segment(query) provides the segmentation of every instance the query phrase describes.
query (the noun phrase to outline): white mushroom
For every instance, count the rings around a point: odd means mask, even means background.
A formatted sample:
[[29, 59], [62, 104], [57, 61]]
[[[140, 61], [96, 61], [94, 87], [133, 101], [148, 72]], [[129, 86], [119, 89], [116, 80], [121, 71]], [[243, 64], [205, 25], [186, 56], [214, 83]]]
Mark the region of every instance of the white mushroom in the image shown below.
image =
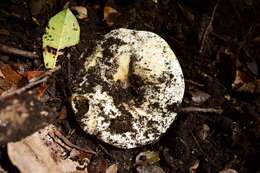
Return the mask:
[[175, 108], [181, 103], [184, 93], [184, 81], [182, 71], [178, 61], [175, 55], [167, 43], [160, 37], [153, 33], [145, 31], [138, 31], [126, 29], [116, 29], [106, 34], [96, 47], [94, 53], [89, 57], [85, 63], [85, 69], [86, 73], [84, 77], [78, 84], [72, 95], [72, 107], [79, 122], [84, 131], [90, 134], [95, 135], [100, 139], [105, 142], [120, 148], [133, 148], [157, 141], [162, 133], [166, 131], [174, 120], [176, 116]]

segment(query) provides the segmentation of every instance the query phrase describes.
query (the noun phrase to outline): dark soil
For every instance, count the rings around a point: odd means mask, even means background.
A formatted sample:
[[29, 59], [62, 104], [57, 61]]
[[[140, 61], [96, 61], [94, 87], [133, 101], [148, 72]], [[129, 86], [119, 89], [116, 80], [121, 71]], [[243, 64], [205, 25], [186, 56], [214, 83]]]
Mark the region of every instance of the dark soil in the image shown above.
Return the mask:
[[[190, 172], [195, 163], [199, 163], [197, 168], [193, 168], [195, 172], [215, 173], [230, 167], [240, 173], [249, 173], [260, 172], [260, 84], [259, 80], [260, 74], [260, 0], [214, 0], [210, 1], [202, 0], [158, 0], [157, 4], [150, 0], [115, 0], [109, 4], [121, 14], [114, 21], [113, 27], [109, 27], [103, 19], [103, 1], [85, 0], [71, 0], [69, 6], [78, 5], [87, 6], [89, 19], [85, 20], [79, 20], [81, 31], [81, 39], [79, 44], [66, 50], [65, 54], [58, 60], [62, 67], [60, 72], [55, 75], [47, 89], [48, 99], [45, 103], [61, 112], [65, 107], [67, 111], [66, 118], [57, 120], [55, 123], [66, 133], [75, 128], [76, 132], [70, 139], [74, 144], [81, 145], [87, 143], [89, 147], [98, 152], [98, 156], [93, 156], [89, 166], [89, 173], [98, 172], [98, 166], [105, 162], [109, 164], [118, 163], [119, 173], [136, 172], [135, 158], [140, 152], [148, 150], [159, 151], [161, 161], [157, 164], [167, 173], [184, 172]], [[79, 127], [74, 117], [69, 105], [70, 88], [76, 78], [81, 76], [83, 72], [76, 71], [84, 64], [78, 60], [83, 53], [85, 58], [90, 55], [97, 41], [106, 33], [115, 28], [121, 28], [152, 31], [165, 39], [174, 51], [179, 60], [183, 70], [186, 83], [185, 97], [177, 119], [159, 141], [153, 144], [135, 149], [125, 150], [115, 148], [101, 142], [94, 137], [86, 135]], [[49, 18], [62, 9], [67, 0], [54, 0], [52, 5], [46, 5], [37, 11], [31, 1], [13, 0], [0, 1], [0, 43], [15, 47], [24, 50], [33, 51], [42, 56], [41, 39], [44, 29]], [[30, 70], [44, 70], [42, 57], [38, 59], [31, 59], [0, 52], [0, 61], [9, 64], [19, 72]], [[5, 144], [0, 151], [0, 165], [10, 172], [16, 171], [7, 158]], [[243, 75], [238, 86], [234, 81], [238, 79], [238, 72]], [[193, 109], [194, 107], [205, 108], [203, 112]], [[32, 19], [32, 15], [39, 21], [38, 25]]]

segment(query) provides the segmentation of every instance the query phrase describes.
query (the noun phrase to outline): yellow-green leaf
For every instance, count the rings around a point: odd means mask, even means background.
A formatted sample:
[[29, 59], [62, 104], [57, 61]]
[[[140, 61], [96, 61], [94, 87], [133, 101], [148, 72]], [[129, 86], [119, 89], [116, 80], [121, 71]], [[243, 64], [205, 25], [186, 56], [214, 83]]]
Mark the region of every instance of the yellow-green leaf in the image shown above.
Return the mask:
[[43, 36], [43, 48], [44, 50], [43, 55], [45, 67], [49, 69], [54, 68], [56, 64], [56, 60], [59, 54], [60, 56], [61, 52], [61, 49], [75, 45], [79, 43], [80, 35], [80, 28], [76, 18], [71, 11], [67, 8], [60, 12], [54, 16], [49, 20], [48, 25], [45, 30], [45, 34]]

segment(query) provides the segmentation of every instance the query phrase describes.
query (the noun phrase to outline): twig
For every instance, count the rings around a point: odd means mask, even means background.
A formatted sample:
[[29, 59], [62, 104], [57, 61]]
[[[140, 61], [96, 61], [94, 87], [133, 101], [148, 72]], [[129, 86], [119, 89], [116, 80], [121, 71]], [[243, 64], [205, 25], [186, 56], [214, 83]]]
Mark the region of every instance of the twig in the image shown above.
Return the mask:
[[48, 77], [47, 75], [46, 77], [45, 77], [41, 79], [30, 83], [22, 87], [12, 91], [8, 92], [1, 93], [3, 94], [0, 96], [0, 100], [6, 99], [8, 97], [18, 94], [20, 94], [25, 91], [39, 84], [47, 81]]
[[187, 83], [191, 83], [189, 84], [195, 85], [199, 87], [202, 87], [206, 85], [202, 84], [201, 84], [192, 80], [188, 79], [185, 79], [186, 84]]
[[54, 134], [68, 146], [72, 148], [74, 148], [81, 151], [88, 153], [90, 153], [96, 155], [98, 154], [94, 151], [90, 149], [86, 149], [78, 146], [72, 143], [63, 135], [58, 131], [54, 131]]
[[202, 152], [205, 157], [207, 157], [207, 155], [202, 148], [199, 142], [191, 130], [189, 130], [191, 135], [195, 142], [200, 151]]
[[210, 20], [203, 34], [202, 39], [201, 46], [199, 52], [202, 53], [204, 49], [206, 41], [207, 37], [208, 39], [208, 34], [210, 33], [210, 29], [212, 26], [212, 25], [216, 11], [217, 8], [220, 0], [219, 0], [216, 2], [216, 6], [215, 4], [213, 11], [211, 15]]
[[1, 43], [0, 44], [0, 51], [8, 54], [18, 55], [21, 56], [33, 59], [35, 58], [39, 58], [37, 54], [36, 56], [36, 54], [32, 52], [19, 49], [11, 46], [5, 45]]
[[192, 106], [190, 107], [185, 107], [180, 109], [180, 112], [198, 112], [207, 113], [211, 113], [222, 114], [223, 112], [223, 110], [222, 109], [208, 108], [192, 107]]
[[99, 144], [99, 146], [101, 149], [102, 150], [106, 153], [104, 154], [106, 154], [111, 158], [114, 160], [116, 160], [116, 158], [112, 155], [111, 155], [107, 149], [103, 146], [101, 145], [103, 144]]
[[5, 99], [11, 96], [23, 93], [25, 91], [41, 83], [46, 82], [50, 75], [54, 72], [60, 69], [60, 66], [57, 67], [52, 70], [48, 71], [42, 75], [36, 78], [34, 78], [26, 85], [22, 87], [12, 91], [2, 93], [2, 95], [0, 97], [0, 101]]

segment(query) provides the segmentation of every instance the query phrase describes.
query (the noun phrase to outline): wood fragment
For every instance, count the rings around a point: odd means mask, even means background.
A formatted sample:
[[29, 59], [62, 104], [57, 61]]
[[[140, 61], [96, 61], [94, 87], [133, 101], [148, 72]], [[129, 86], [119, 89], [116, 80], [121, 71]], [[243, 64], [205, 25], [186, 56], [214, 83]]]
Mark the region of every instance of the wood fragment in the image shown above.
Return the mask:
[[9, 54], [17, 55], [28, 58], [32, 59], [39, 58], [39, 56], [33, 52], [19, 49], [11, 46], [5, 45], [1, 43], [0, 44], [0, 52], [6, 53]]
[[189, 79], [185, 79], [185, 82], [199, 87], [204, 87], [205, 85], [197, 82]]
[[204, 108], [189, 106], [191, 107], [185, 107], [180, 109], [180, 112], [189, 112], [187, 113], [194, 112], [198, 112], [207, 113], [211, 113], [222, 114], [223, 112], [223, 110], [222, 109], [210, 108]]

